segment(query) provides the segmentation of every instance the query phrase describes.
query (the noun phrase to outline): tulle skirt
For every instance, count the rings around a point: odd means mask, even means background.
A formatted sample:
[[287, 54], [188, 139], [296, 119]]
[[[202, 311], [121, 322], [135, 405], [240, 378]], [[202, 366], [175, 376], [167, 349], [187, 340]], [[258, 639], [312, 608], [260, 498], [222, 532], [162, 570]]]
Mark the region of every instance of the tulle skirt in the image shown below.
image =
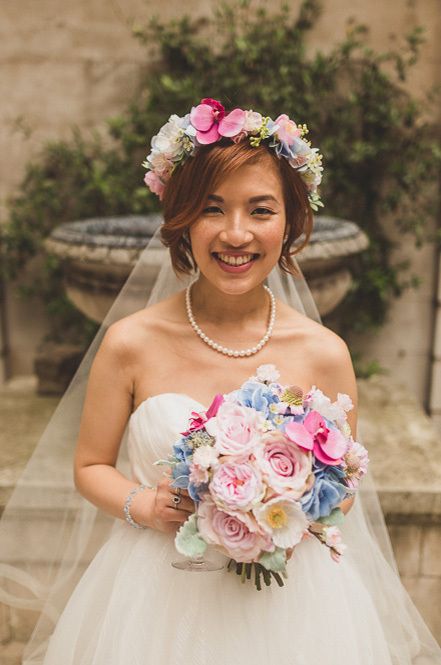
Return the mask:
[[44, 665], [241, 665], [400, 665], [413, 662], [404, 652], [405, 645], [393, 644], [372, 596], [349, 556], [344, 556], [338, 564], [332, 560], [327, 549], [314, 539], [302, 541], [287, 564], [288, 577], [283, 588], [274, 582], [258, 592], [252, 582], [241, 583], [240, 576], [226, 570], [227, 557], [208, 547], [207, 556], [225, 564], [222, 570], [211, 572], [191, 572], [174, 569], [170, 563], [180, 557], [175, 550], [172, 534], [136, 529], [117, 519], [112, 532], [87, 568], [66, 606], [50, 639]]

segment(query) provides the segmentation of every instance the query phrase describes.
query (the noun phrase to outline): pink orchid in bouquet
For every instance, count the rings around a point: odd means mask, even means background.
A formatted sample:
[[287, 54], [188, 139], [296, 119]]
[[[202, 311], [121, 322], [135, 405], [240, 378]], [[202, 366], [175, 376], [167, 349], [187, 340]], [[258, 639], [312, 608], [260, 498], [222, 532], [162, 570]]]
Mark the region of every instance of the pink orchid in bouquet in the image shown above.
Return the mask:
[[[329, 549], [332, 558], [338, 562], [345, 549], [339, 526], [343, 521], [343, 514], [338, 506], [345, 497], [354, 494], [362, 477], [367, 472], [368, 456], [365, 448], [352, 438], [346, 414], [353, 406], [349, 395], [339, 393], [335, 403], [314, 385], [306, 395], [298, 386], [284, 386], [278, 383], [279, 374], [274, 365], [263, 365], [239, 389], [225, 395], [217, 395], [207, 412], [191, 414], [188, 427], [168, 458], [155, 463], [171, 465], [173, 479], [172, 486], [186, 489], [197, 505], [197, 512], [191, 515], [176, 534], [175, 545], [180, 554], [191, 556], [210, 545], [230, 558], [227, 568], [241, 575], [242, 581], [249, 580], [254, 569], [256, 589], [261, 589], [261, 576], [268, 586], [273, 577], [281, 587], [286, 576], [287, 554], [307, 536], [316, 538]], [[295, 131], [290, 126], [285, 131]]]

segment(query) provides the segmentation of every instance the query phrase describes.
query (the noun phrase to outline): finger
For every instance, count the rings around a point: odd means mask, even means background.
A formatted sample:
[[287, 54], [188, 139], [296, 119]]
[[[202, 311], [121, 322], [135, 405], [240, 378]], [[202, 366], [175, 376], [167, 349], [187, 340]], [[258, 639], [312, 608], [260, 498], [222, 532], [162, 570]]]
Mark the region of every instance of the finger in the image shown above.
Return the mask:
[[[182, 498], [180, 503], [178, 504], [177, 505], [177, 509], [180, 510], [184, 510], [190, 512], [195, 512], [195, 505], [192, 499], [186, 498]], [[171, 497], [169, 496], [167, 500], [167, 506], [174, 508], [174, 504], [172, 501]]]
[[192, 513], [188, 511], [181, 510], [177, 510], [173, 508], [167, 508], [163, 515], [163, 519], [167, 521], [183, 523], [189, 518]]

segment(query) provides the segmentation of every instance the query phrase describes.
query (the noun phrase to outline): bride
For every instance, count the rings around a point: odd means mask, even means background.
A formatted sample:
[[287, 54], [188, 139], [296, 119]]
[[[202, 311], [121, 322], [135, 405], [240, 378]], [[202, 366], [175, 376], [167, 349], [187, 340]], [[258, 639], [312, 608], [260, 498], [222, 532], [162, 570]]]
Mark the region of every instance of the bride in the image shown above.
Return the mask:
[[[346, 516], [342, 530], [349, 549], [337, 565], [316, 539], [304, 540], [290, 552], [287, 581], [283, 589], [273, 585], [258, 592], [222, 568], [196, 575], [173, 568], [175, 532], [196, 509], [187, 492], [172, 488], [170, 474], [153, 462], [166, 456], [188, 422], [191, 411], [205, 411], [216, 393], [234, 391], [262, 365], [275, 365], [282, 384], [299, 386], [306, 393], [314, 384], [334, 401], [340, 392], [350, 395], [354, 408], [347, 414], [353, 437], [357, 437], [357, 387], [349, 352], [344, 340], [283, 297], [266, 286], [274, 272], [291, 285], [302, 277], [292, 255], [293, 242], [302, 236], [306, 245], [312, 229], [312, 211], [320, 205], [321, 156], [304, 137], [308, 131], [282, 114], [274, 121], [255, 112], [236, 109], [228, 114], [217, 100], [205, 99], [184, 117], [172, 116], [152, 142], [152, 151], [146, 161], [146, 184], [162, 199], [164, 223], [160, 232], [177, 279], [171, 294], [114, 322], [105, 333], [91, 366], [74, 456], [74, 483], [79, 494], [113, 520], [110, 535], [89, 563], [59, 615], [41, 659], [23, 661], [50, 665], [237, 665], [246, 661], [255, 665], [395, 665], [441, 663], [441, 652], [390, 566], [366, 520], [365, 498], [345, 498], [340, 505]], [[130, 473], [124, 473], [116, 467], [126, 433]], [[214, 551], [209, 555], [224, 563], [224, 556]]]

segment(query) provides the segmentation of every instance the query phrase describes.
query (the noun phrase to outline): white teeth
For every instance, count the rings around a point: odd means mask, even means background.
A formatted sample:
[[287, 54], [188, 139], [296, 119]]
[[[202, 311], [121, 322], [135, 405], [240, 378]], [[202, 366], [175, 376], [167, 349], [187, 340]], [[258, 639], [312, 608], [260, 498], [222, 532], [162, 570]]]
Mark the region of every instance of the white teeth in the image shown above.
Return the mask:
[[224, 254], [218, 254], [219, 259], [223, 262], [235, 266], [239, 266], [249, 262], [252, 260], [253, 256], [252, 254], [240, 256], [232, 256]]

